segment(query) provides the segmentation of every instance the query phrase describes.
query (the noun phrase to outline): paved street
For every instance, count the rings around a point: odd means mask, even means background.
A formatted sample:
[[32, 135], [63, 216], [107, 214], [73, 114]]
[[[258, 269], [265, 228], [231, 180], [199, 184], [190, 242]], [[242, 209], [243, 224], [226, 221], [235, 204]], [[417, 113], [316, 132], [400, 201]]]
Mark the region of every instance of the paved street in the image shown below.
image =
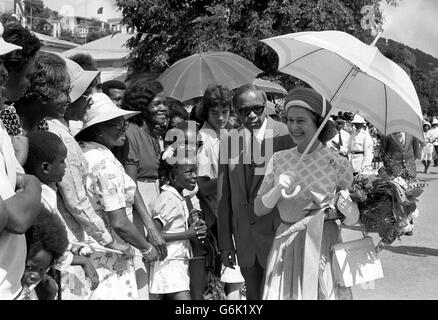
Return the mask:
[[[424, 300], [438, 299], [438, 191], [438, 168], [432, 166], [430, 174], [419, 173], [423, 170], [422, 164], [418, 161], [417, 166], [418, 178], [428, 184], [419, 201], [420, 217], [414, 220], [415, 229], [412, 237], [403, 236], [400, 241], [396, 240], [391, 246], [381, 251], [380, 256], [384, 273], [384, 278], [377, 280], [372, 284], [365, 286], [357, 286], [353, 288], [354, 299], [374, 300], [394, 299], [399, 300], [426, 299]], [[361, 238], [361, 233], [358, 227], [352, 227], [358, 230], [343, 229], [343, 240], [347, 241]], [[380, 238], [375, 234], [371, 234], [376, 245]]]

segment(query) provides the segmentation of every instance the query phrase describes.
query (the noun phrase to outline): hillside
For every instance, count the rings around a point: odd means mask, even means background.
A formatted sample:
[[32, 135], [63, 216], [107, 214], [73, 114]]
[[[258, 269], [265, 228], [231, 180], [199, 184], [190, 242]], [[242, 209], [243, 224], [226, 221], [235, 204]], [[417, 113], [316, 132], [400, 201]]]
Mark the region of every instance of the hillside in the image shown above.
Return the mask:
[[388, 44], [391, 45], [400, 46], [404, 48], [409, 50], [415, 57], [416, 61], [416, 68], [426, 73], [430, 73], [429, 72], [434, 70], [434, 68], [438, 68], [438, 58], [437, 58], [418, 49], [414, 49], [408, 46], [396, 41], [389, 39], [388, 40]]

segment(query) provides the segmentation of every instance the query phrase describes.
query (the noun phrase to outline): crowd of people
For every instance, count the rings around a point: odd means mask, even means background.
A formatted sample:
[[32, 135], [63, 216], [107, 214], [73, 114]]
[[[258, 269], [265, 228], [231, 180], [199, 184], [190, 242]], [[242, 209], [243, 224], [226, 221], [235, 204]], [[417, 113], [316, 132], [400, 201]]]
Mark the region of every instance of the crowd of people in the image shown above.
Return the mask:
[[[395, 174], [407, 169], [415, 173], [415, 160], [421, 158], [427, 173], [432, 162], [437, 166], [438, 120], [424, 123], [425, 143], [404, 132], [382, 136], [361, 115], [342, 112], [332, 117], [313, 143], [312, 138], [332, 108], [329, 102], [312, 88], [296, 87], [288, 93], [276, 121], [266, 114], [267, 94], [256, 86], [248, 84], [232, 90], [223, 85], [210, 84], [193, 108], [167, 100], [161, 83], [144, 74], [132, 74], [125, 82], [114, 80], [101, 83], [98, 70], [91, 60], [80, 57], [66, 58], [54, 53], [43, 52], [38, 38], [20, 25], [12, 23], [5, 26], [0, 39], [0, 261], [0, 299], [76, 300], [81, 299], [197, 300], [204, 299], [299, 299], [311, 297], [321, 299], [352, 299], [351, 289], [340, 286], [332, 270], [331, 246], [341, 241], [340, 225], [332, 219], [324, 220], [320, 257], [312, 286], [303, 269], [306, 229], [302, 222], [313, 191], [331, 195], [349, 188], [356, 173], [383, 167]], [[296, 227], [292, 234], [282, 235], [291, 225]], [[311, 144], [308, 154], [302, 157], [303, 151]]]

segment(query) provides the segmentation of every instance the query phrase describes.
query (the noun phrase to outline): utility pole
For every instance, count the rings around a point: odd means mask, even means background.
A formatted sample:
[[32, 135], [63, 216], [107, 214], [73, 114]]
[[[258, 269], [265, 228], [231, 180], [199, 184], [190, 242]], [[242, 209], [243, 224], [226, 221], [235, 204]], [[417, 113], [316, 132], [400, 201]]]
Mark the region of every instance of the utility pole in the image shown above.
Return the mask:
[[32, 30], [32, 26], [33, 24], [32, 21], [33, 23], [32, 18], [32, 7], [30, 7], [30, 30]]

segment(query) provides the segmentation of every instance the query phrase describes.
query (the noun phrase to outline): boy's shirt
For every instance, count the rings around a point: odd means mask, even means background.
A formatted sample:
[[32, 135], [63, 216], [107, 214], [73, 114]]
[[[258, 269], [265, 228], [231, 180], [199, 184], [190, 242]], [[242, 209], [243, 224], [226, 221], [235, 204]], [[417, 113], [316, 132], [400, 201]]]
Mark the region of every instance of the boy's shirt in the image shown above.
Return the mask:
[[[56, 191], [51, 188], [46, 184], [42, 184], [41, 187], [42, 190], [41, 195], [41, 202], [44, 207], [52, 213], [58, 216], [62, 222], [67, 232], [67, 236], [70, 242], [74, 237], [73, 233], [69, 230], [57, 208], [57, 196]], [[66, 268], [70, 266], [73, 259], [73, 255], [71, 251], [72, 245], [70, 244], [63, 256], [55, 261], [54, 268], [61, 271], [65, 271]]]

